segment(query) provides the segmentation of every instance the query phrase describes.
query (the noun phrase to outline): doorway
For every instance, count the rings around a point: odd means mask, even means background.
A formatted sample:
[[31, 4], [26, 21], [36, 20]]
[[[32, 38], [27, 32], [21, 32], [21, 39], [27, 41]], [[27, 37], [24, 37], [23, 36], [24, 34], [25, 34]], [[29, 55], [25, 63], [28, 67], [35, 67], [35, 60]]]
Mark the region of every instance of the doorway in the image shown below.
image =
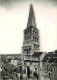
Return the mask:
[[30, 78], [30, 69], [28, 65], [27, 68], [27, 77]]

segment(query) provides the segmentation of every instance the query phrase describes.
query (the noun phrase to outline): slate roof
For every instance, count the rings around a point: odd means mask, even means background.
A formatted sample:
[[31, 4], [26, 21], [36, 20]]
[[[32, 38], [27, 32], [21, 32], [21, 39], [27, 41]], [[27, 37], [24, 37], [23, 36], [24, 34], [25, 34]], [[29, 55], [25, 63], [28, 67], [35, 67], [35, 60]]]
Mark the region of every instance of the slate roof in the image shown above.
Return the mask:
[[21, 56], [21, 54], [1, 54], [1, 56]]
[[49, 52], [49, 53], [45, 55], [42, 61], [45, 62], [48, 60], [48, 62], [57, 62], [57, 53]]
[[34, 12], [32, 4], [30, 6], [29, 14], [27, 27], [29, 28], [31, 26], [36, 27], [35, 18]]

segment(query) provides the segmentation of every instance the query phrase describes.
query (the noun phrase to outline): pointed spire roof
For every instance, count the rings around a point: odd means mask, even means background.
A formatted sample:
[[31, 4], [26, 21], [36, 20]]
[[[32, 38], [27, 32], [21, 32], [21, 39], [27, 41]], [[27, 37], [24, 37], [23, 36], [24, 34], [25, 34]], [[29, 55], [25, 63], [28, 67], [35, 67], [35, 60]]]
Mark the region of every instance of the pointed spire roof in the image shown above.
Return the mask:
[[27, 27], [29, 28], [31, 26], [36, 27], [35, 18], [33, 8], [32, 3], [30, 6], [29, 14]]

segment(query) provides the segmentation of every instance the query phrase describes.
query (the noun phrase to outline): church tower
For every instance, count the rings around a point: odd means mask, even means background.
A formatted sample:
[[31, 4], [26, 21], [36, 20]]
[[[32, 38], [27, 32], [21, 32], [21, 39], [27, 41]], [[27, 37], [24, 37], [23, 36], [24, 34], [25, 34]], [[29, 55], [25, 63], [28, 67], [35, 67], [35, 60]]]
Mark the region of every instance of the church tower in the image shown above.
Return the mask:
[[35, 18], [34, 12], [32, 4], [31, 3], [30, 7], [28, 20], [27, 27], [24, 31], [24, 40], [22, 49], [23, 51], [22, 55], [23, 55], [22, 59], [23, 63], [22, 61], [23, 65], [22, 63], [23, 70], [25, 70], [25, 73], [23, 73], [27, 75], [27, 77], [33, 76], [35, 71], [36, 71], [37, 75], [38, 73], [39, 68], [38, 70], [39, 66], [38, 68], [39, 64], [39, 55], [41, 55], [39, 47], [40, 47], [39, 42], [39, 31], [36, 27]]
[[39, 31], [36, 27], [35, 18], [34, 12], [32, 4], [31, 3], [30, 7], [28, 20], [27, 27], [24, 31], [24, 36], [23, 49], [23, 55], [33, 55], [35, 51], [36, 52], [39, 52], [40, 49], [39, 48], [40, 44], [39, 46]]

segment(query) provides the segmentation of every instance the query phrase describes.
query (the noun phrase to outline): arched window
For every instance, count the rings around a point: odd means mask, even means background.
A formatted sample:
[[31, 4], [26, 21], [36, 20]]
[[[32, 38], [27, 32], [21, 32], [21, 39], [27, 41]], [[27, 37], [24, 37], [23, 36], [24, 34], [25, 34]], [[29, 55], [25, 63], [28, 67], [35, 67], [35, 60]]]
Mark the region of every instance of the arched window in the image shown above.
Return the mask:
[[51, 75], [51, 73], [49, 73], [49, 78]]

